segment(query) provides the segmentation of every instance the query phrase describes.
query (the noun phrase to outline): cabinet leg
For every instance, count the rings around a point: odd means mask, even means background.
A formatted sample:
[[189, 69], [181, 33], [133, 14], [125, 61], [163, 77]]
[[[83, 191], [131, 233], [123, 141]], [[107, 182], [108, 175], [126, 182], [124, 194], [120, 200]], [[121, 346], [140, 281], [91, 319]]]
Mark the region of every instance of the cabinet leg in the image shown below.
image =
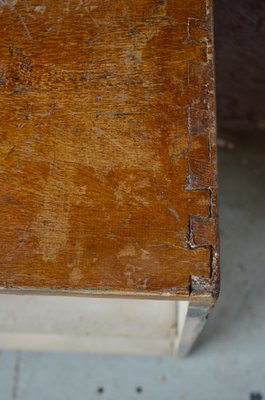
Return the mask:
[[199, 299], [201, 300], [191, 298], [189, 301], [177, 301], [178, 305], [177, 308], [178, 312], [177, 323], [177, 336], [175, 346], [175, 352], [177, 357], [181, 358], [187, 355], [190, 351], [196, 339], [202, 330], [207, 320], [208, 315], [213, 304], [208, 297], [204, 298]]

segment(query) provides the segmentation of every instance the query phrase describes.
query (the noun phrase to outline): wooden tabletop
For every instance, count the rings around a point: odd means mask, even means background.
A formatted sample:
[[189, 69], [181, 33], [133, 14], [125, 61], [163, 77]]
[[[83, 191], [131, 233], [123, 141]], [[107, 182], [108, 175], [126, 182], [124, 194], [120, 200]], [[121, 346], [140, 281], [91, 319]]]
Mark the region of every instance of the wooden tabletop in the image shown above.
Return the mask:
[[212, 10], [208, 0], [89, 0], [27, 1], [11, 0], [0, 3], [0, 116], [0, 214], [0, 285], [4, 291], [98, 295], [118, 295], [167, 298], [182, 298], [190, 295], [193, 289], [198, 293], [210, 292], [214, 297], [218, 290], [218, 256], [216, 226], [216, 166], [212, 23]]

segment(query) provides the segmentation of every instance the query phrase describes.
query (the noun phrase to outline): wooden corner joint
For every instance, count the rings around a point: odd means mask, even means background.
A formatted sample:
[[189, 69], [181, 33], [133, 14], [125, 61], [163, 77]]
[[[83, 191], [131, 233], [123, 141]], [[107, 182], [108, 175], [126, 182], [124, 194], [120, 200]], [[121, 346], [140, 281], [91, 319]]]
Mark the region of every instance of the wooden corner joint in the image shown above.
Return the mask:
[[202, 297], [203, 296], [210, 297], [214, 303], [218, 297], [220, 288], [219, 265], [219, 256], [217, 234], [217, 220], [212, 215], [208, 218], [195, 215], [190, 215], [189, 234], [189, 238], [188, 243], [190, 248], [193, 249], [201, 247], [205, 247], [209, 249], [210, 255], [210, 270], [209, 277], [202, 277], [194, 275], [190, 275], [190, 296]]
[[204, 188], [209, 191], [210, 195], [209, 201], [210, 207], [208, 216], [190, 215], [189, 222], [189, 233], [188, 244], [191, 249], [202, 248], [208, 248], [210, 257], [209, 264], [209, 276], [205, 277], [194, 275], [190, 275], [190, 296], [199, 298], [204, 297], [208, 297], [213, 304], [214, 304], [218, 297], [220, 289], [219, 255], [218, 231], [217, 208], [216, 195], [215, 186]]

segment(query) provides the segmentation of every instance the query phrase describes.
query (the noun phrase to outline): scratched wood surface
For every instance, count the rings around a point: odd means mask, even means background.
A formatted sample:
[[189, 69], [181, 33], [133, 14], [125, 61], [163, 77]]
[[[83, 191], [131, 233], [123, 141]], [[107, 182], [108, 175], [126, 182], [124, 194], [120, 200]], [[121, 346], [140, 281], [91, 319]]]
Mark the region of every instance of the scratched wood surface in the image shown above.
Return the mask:
[[209, 0], [82, 0], [36, 1], [0, 0], [0, 130], [0, 244], [0, 285], [2, 289], [33, 290], [88, 294], [156, 296], [176, 298], [189, 295], [193, 289], [199, 294], [207, 291], [215, 294], [218, 289], [216, 222], [216, 172], [212, 24], [212, 10]]

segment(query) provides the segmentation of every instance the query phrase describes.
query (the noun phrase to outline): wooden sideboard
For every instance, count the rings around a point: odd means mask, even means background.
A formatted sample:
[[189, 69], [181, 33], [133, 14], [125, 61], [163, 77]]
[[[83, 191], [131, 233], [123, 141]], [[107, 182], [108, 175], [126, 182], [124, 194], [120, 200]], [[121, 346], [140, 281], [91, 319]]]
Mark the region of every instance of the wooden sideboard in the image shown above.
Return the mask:
[[182, 308], [179, 314], [178, 332], [180, 339], [180, 353], [187, 351], [217, 297], [219, 289], [216, 189], [216, 146], [212, 26], [212, 6], [209, 0], [93, 0], [27, 1], [11, 0], [0, 3], [0, 117], [0, 214], [0, 281], [1, 293], [34, 295], [39, 294], [140, 299], [151, 299], [181, 301]]

